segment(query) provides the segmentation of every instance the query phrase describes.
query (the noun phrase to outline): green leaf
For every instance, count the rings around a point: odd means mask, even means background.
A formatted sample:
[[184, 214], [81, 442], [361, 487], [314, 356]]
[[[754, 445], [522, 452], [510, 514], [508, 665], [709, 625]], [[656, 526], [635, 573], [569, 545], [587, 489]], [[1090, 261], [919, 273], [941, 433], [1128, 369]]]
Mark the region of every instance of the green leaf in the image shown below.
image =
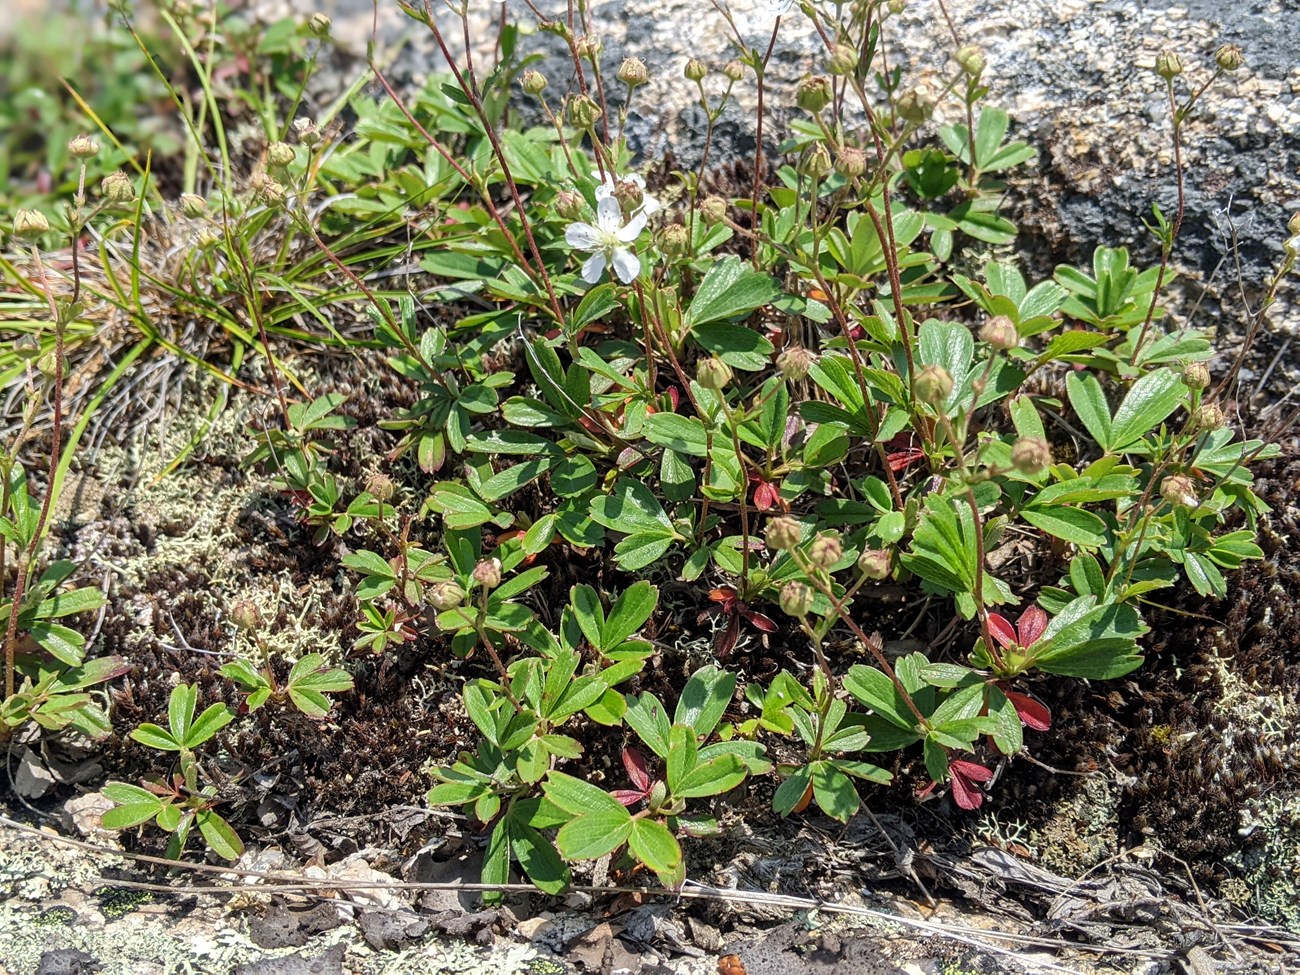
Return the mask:
[[168, 713], [168, 725], [171, 739], [180, 744], [185, 744], [197, 702], [197, 686], [181, 684], [174, 688], [169, 696]]
[[827, 761], [818, 761], [811, 766], [814, 798], [819, 808], [828, 815], [846, 824], [857, 811], [861, 802], [855, 787], [849, 778]]
[[662, 759], [667, 758], [669, 746], [670, 723], [664, 707], [654, 695], [648, 692], [640, 695], [629, 695], [624, 719], [642, 741], [657, 756]]
[[666, 886], [676, 886], [684, 878], [681, 848], [676, 839], [665, 825], [655, 820], [642, 818], [634, 821], [628, 840], [629, 848], [638, 860], [654, 871]]
[[617, 800], [596, 786], [562, 772], [552, 770], [543, 785], [546, 797], [556, 806], [568, 813], [579, 816], [594, 814], [620, 814], [630, 819], [630, 814]]
[[610, 530], [633, 534], [640, 532], [661, 533], [665, 531], [672, 535], [672, 523], [649, 488], [641, 482], [630, 478], [620, 478], [615, 484], [611, 494], [596, 497], [591, 503], [591, 517], [598, 523]]
[[737, 787], [747, 776], [748, 770], [744, 762], [737, 755], [723, 754], [707, 762], [699, 763], [681, 775], [671, 790], [673, 796], [679, 798], [699, 798], [721, 794]]
[[673, 724], [690, 726], [698, 738], [707, 737], [717, 725], [731, 700], [736, 684], [735, 675], [728, 673], [713, 665], [706, 665], [695, 672], [684, 687], [674, 713]]
[[1111, 418], [1105, 395], [1100, 383], [1093, 374], [1072, 372], [1066, 378], [1067, 394], [1073, 408], [1092, 437], [1104, 451], [1110, 452], [1112, 448]]
[[200, 832], [210, 849], [218, 855], [228, 860], [236, 860], [242, 855], [244, 848], [242, 841], [233, 828], [220, 816], [212, 810], [201, 810], [195, 815]]
[[109, 782], [100, 791], [116, 804], [113, 808], [104, 812], [101, 816], [101, 824], [105, 829], [118, 830], [133, 827], [154, 817], [161, 809], [163, 804], [160, 798], [140, 787], [131, 784]]
[[215, 703], [207, 708], [194, 722], [190, 727], [182, 743], [188, 748], [193, 749], [209, 740], [222, 728], [234, 720], [234, 715], [224, 703]]
[[774, 811], [783, 817], [788, 816], [800, 802], [807, 791], [812, 779], [812, 769], [808, 766], [795, 769], [781, 784], [776, 791], [772, 802]]
[[543, 892], [554, 895], [563, 892], [570, 882], [570, 873], [554, 846], [536, 829], [514, 817], [513, 810], [509, 829], [511, 850], [529, 878]]
[[[911, 731], [915, 727], [916, 719], [892, 680], [877, 668], [859, 664], [851, 666], [844, 680], [844, 688], [857, 700], [900, 729]], [[876, 743], [881, 736], [872, 731], [872, 742]]]
[[1133, 444], [1150, 432], [1183, 403], [1188, 394], [1179, 374], [1170, 369], [1160, 368], [1142, 377], [1135, 382], [1116, 411], [1112, 422], [1110, 450], [1118, 452]]
[[555, 841], [562, 856], [569, 860], [586, 860], [597, 859], [616, 850], [626, 842], [633, 828], [633, 821], [630, 813], [623, 807], [615, 802], [618, 809], [578, 816], [560, 829]]
[[600, 649], [611, 650], [617, 647], [643, 626], [650, 617], [658, 602], [658, 588], [648, 582], [640, 579], [622, 593], [611, 608], [602, 628]]
[[[687, 326], [695, 328], [708, 323], [733, 320], [748, 315], [757, 309], [775, 300], [781, 293], [776, 281], [768, 274], [755, 271], [737, 257], [730, 255], [720, 260], [715, 261], [697, 290], [686, 312], [685, 319]], [[739, 368], [763, 368], [761, 364], [757, 366], [738, 365]], [[772, 348], [768, 342], [768, 355]]]
[[570, 593], [571, 607], [583, 635], [592, 646], [598, 649], [604, 649], [603, 629], [605, 625], [605, 614], [599, 596], [594, 588], [585, 584], [572, 586]]
[[180, 751], [181, 747], [180, 743], [175, 740], [168, 731], [153, 723], [143, 723], [129, 733], [132, 739], [148, 747], [164, 751]]
[[708, 434], [700, 420], [674, 413], [659, 412], [647, 417], [644, 429], [647, 439], [659, 446], [690, 456], [705, 457], [708, 453]]
[[1049, 506], [1031, 506], [1022, 509], [1022, 515], [1026, 521], [1051, 535], [1081, 546], [1094, 548], [1103, 546], [1106, 541], [1106, 524], [1099, 516], [1083, 509], [1061, 505]]

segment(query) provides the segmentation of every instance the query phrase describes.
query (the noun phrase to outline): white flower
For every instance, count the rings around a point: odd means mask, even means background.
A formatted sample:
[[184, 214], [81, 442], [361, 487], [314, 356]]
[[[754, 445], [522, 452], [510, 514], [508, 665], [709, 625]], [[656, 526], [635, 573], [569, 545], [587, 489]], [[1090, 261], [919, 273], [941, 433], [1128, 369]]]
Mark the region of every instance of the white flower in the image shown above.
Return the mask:
[[645, 192], [646, 186], [644, 178], [636, 173], [620, 179], [611, 173], [606, 173], [602, 184], [595, 189], [595, 196], [598, 202], [604, 199], [614, 197], [619, 183], [630, 183], [637, 187], [642, 193], [642, 203], [633, 213], [644, 213], [647, 217], [651, 216], [661, 208], [659, 201], [654, 197]]
[[582, 277], [589, 285], [599, 282], [607, 267], [611, 267], [624, 285], [634, 280], [640, 272], [640, 261], [628, 245], [636, 240], [646, 223], [646, 213], [638, 210], [625, 225], [619, 202], [611, 195], [600, 196], [597, 207], [596, 226], [580, 222], [572, 224], [566, 230], [565, 238], [569, 246], [592, 253], [582, 266]]

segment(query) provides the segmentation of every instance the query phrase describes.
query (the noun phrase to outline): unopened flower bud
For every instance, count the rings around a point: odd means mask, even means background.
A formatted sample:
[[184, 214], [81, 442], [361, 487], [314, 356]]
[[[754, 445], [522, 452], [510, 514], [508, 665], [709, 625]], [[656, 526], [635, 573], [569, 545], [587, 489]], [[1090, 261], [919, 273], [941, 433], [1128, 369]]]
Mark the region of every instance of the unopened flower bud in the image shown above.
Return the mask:
[[689, 234], [685, 226], [678, 224], [671, 224], [664, 227], [660, 232], [659, 238], [661, 252], [669, 256], [679, 256], [685, 254], [689, 248]]
[[813, 594], [810, 588], [804, 583], [792, 581], [783, 586], [779, 594], [779, 604], [782, 611], [791, 616], [799, 618], [806, 616], [813, 606]]
[[722, 360], [715, 357], [701, 359], [697, 366], [696, 379], [700, 386], [710, 390], [719, 391], [725, 388], [733, 377], [733, 372], [730, 366]]
[[644, 189], [635, 182], [628, 180], [615, 183], [614, 195], [625, 212], [631, 212], [641, 206], [644, 200]]
[[1016, 348], [1019, 344], [1019, 334], [1015, 324], [1007, 315], [997, 315], [987, 320], [981, 327], [979, 333], [980, 339], [999, 350], [1006, 351]]
[[1293, 235], [1300, 235], [1300, 211], [1298, 211], [1292, 215], [1288, 223], [1288, 231]]
[[1166, 50], [1159, 53], [1155, 60], [1154, 69], [1156, 73], [1167, 81], [1171, 81], [1183, 72], [1184, 68], [1179, 54]]
[[1244, 65], [1244, 55], [1241, 47], [1235, 44], [1226, 44], [1219, 47], [1215, 53], [1215, 61], [1219, 68], [1227, 72], [1235, 72]]
[[769, 520], [765, 529], [765, 540], [768, 547], [776, 551], [790, 551], [797, 547], [802, 540], [802, 530], [798, 521], [787, 515], [782, 515]]
[[312, 14], [308, 21], [307, 25], [310, 32], [318, 38], [323, 38], [328, 36], [331, 30], [332, 25], [332, 21], [330, 17], [322, 12], [317, 12]]
[[557, 195], [554, 205], [555, 212], [560, 218], [569, 221], [576, 220], [582, 213], [584, 201], [580, 194], [571, 190], [564, 190]]
[[1204, 390], [1210, 385], [1211, 379], [1207, 366], [1201, 362], [1190, 362], [1183, 368], [1182, 381], [1184, 385], [1193, 390]]
[[534, 96], [538, 95], [546, 88], [548, 83], [546, 78], [541, 72], [531, 69], [524, 72], [521, 81], [521, 87], [525, 93]]
[[[60, 363], [52, 348], [40, 355], [36, 361], [36, 369], [47, 379], [54, 380], [58, 378]], [[63, 363], [63, 372], [65, 376], [67, 372], [66, 366], [67, 361], [65, 356]]]
[[591, 129], [601, 117], [600, 107], [592, 98], [586, 95], [578, 95], [570, 100], [568, 108], [569, 120], [574, 127], [583, 130]]
[[269, 144], [267, 150], [267, 161], [269, 165], [279, 167], [287, 166], [295, 160], [295, 152], [293, 148], [284, 142], [274, 141]]
[[366, 492], [378, 501], [385, 502], [391, 500], [395, 493], [396, 486], [392, 478], [381, 472], [376, 472], [368, 477], [365, 487]]
[[958, 49], [954, 55], [954, 59], [964, 72], [972, 79], [978, 79], [986, 66], [986, 59], [982, 50], [977, 45], [965, 45]]
[[198, 219], [206, 215], [207, 205], [203, 197], [193, 194], [183, 194], [180, 199], [180, 208], [183, 215], [189, 219]]
[[805, 348], [796, 346], [787, 348], [781, 352], [776, 361], [776, 366], [786, 380], [791, 381], [799, 381], [805, 378], [808, 374], [812, 365], [816, 360], [815, 354]]
[[101, 190], [105, 199], [109, 202], [115, 204], [125, 204], [133, 201], [135, 197], [133, 185], [127, 175], [119, 170], [105, 176], [101, 182]]
[[878, 581], [888, 578], [892, 571], [892, 553], [888, 550], [877, 550], [867, 549], [859, 557], [856, 564], [860, 572], [868, 579]]
[[489, 590], [493, 589], [500, 585], [502, 580], [502, 564], [498, 558], [481, 559], [472, 571], [472, 578], [478, 584]]
[[67, 149], [70, 155], [78, 159], [87, 159], [96, 156], [100, 150], [100, 145], [89, 136], [83, 134], [74, 138], [67, 143]]
[[741, 61], [733, 59], [725, 63], [721, 69], [724, 76], [733, 83], [737, 83], [743, 80], [745, 76], [745, 65]]
[[683, 70], [684, 77], [688, 80], [696, 82], [702, 81], [708, 75], [709, 71], [707, 64], [700, 60], [695, 58], [689, 58]]
[[321, 134], [314, 120], [308, 117], [298, 117], [292, 124], [295, 133], [302, 144], [310, 148], [318, 145], [321, 141]]
[[630, 88], [638, 87], [648, 83], [648, 71], [644, 62], [640, 58], [630, 57], [624, 60], [620, 66], [616, 75], [618, 79]]
[[1221, 408], [1213, 403], [1203, 403], [1193, 413], [1191, 419], [1192, 428], [1199, 432], [1209, 432], [1220, 429], [1225, 425], [1225, 417]]
[[887, 8], [891, 14], [900, 14], [905, 10], [906, 4], [906, 0], [888, 0]]
[[230, 607], [229, 616], [231, 621], [241, 630], [248, 632], [256, 629], [261, 625], [263, 618], [258, 606], [250, 599], [239, 599]]
[[1050, 446], [1045, 439], [1038, 437], [1025, 437], [1020, 439], [1013, 445], [1011, 459], [1016, 470], [1025, 475], [1034, 475], [1046, 469], [1052, 462], [1052, 452]]
[[443, 611], [456, 608], [463, 602], [465, 593], [455, 581], [442, 581], [431, 584], [426, 593], [428, 602], [436, 610]]
[[815, 179], [821, 179], [827, 176], [833, 169], [832, 160], [824, 143], [818, 142], [813, 145], [805, 157], [804, 166], [805, 173]]
[[809, 558], [814, 566], [822, 569], [829, 570], [842, 558], [843, 554], [842, 544], [836, 535], [821, 535], [814, 540], [809, 548]]
[[835, 44], [832, 49], [827, 61], [827, 71], [833, 76], [845, 76], [851, 74], [857, 66], [859, 61], [859, 54], [856, 48], [845, 44]]
[[273, 206], [283, 201], [286, 195], [285, 187], [277, 181], [264, 172], [259, 172], [250, 177], [249, 185], [255, 196], [267, 204]]
[[913, 383], [913, 392], [916, 399], [920, 402], [932, 405], [938, 405], [944, 402], [952, 391], [954, 384], [951, 374], [941, 366], [931, 365], [924, 368], [918, 373]]
[[832, 100], [833, 92], [829, 79], [823, 76], [810, 76], [800, 82], [796, 91], [796, 103], [801, 109], [815, 114], [826, 108]]
[[587, 35], [576, 41], [576, 49], [579, 57], [594, 63], [599, 57], [603, 49], [603, 43], [598, 35]]
[[721, 197], [713, 195], [702, 201], [700, 205], [700, 212], [706, 224], [713, 225], [720, 223], [726, 218], [728, 209], [727, 201]]
[[849, 179], [855, 179], [861, 177], [867, 171], [867, 157], [863, 150], [853, 147], [844, 147], [837, 155], [835, 161], [835, 170], [841, 175]]
[[41, 345], [39, 340], [35, 335], [28, 333], [23, 333], [14, 340], [13, 349], [19, 359], [28, 362], [35, 361], [41, 354]]
[[1161, 498], [1173, 505], [1194, 508], [1200, 505], [1199, 499], [1195, 491], [1195, 487], [1190, 478], [1184, 475], [1173, 475], [1163, 480], [1160, 487]]
[[13, 231], [16, 236], [22, 239], [34, 241], [50, 230], [50, 226], [47, 219], [41, 211], [32, 209], [19, 209], [15, 215]]
[[928, 94], [919, 89], [911, 89], [900, 96], [896, 103], [898, 114], [904, 121], [915, 124], [921, 124], [929, 119], [933, 111], [934, 106], [933, 101]]

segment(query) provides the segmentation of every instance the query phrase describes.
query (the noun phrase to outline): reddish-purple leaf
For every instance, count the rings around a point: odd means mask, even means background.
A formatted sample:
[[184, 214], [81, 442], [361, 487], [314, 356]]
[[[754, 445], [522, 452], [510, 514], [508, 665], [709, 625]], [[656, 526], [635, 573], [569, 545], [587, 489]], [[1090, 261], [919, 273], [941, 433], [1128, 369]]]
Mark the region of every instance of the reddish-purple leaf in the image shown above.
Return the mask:
[[754, 504], [758, 511], [768, 511], [777, 503], [779, 496], [775, 486], [767, 482], [759, 482], [754, 491]]
[[630, 790], [614, 790], [609, 794], [625, 807], [631, 807], [641, 800], [645, 795], [641, 792]]
[[1028, 727], [1036, 731], [1048, 731], [1051, 725], [1051, 717], [1049, 709], [1040, 702], [1020, 692], [1005, 690], [1005, 695], [1010, 700], [1022, 722]]
[[635, 787], [643, 793], [647, 792], [652, 784], [644, 756], [634, 747], [625, 747], [622, 753], [623, 762], [629, 778]]
[[746, 608], [741, 611], [745, 618], [757, 629], [763, 632], [768, 633], [776, 632], [778, 628], [776, 624], [767, 616], [759, 612]]
[[1008, 620], [996, 613], [988, 613], [988, 620], [989, 631], [998, 644], [1007, 649], [1017, 646], [1016, 634], [1014, 629]]
[[951, 777], [951, 789], [954, 800], [959, 807], [968, 811], [980, 808], [984, 797], [977, 783], [989, 781], [992, 777], [992, 771], [978, 764], [962, 760], [953, 760], [948, 764]]
[[733, 611], [727, 617], [727, 624], [721, 629], [715, 632], [714, 651], [719, 658], [727, 658], [734, 648], [739, 638], [739, 632], [740, 616]]
[[1020, 617], [1017, 623], [1017, 627], [1019, 638], [1019, 646], [1027, 648], [1037, 641], [1042, 635], [1048, 625], [1048, 616], [1039, 606], [1030, 606]]

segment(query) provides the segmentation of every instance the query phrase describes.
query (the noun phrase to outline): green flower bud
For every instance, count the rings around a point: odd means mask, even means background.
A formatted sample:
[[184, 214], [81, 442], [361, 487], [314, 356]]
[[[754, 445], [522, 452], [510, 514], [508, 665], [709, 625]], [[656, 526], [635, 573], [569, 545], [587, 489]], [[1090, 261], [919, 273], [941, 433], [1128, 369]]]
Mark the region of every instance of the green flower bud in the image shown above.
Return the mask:
[[725, 63], [722, 69], [723, 74], [730, 82], [737, 83], [743, 80], [745, 76], [745, 66], [743, 62], [734, 59]]
[[631, 57], [625, 59], [620, 66], [617, 73], [617, 78], [631, 89], [648, 83], [648, 71], [645, 64], [640, 58]]
[[87, 159], [96, 156], [100, 150], [100, 145], [89, 136], [84, 134], [71, 139], [67, 144], [67, 149], [70, 155], [77, 159]]
[[841, 175], [849, 179], [856, 179], [864, 175], [867, 169], [867, 157], [863, 150], [852, 147], [844, 147], [837, 155], [835, 161], [835, 170]]
[[706, 224], [713, 225], [723, 222], [726, 218], [729, 207], [726, 200], [713, 194], [700, 203], [700, 212]]
[[1217, 49], [1214, 56], [1217, 66], [1227, 72], [1235, 72], [1244, 65], [1244, 55], [1241, 47], [1235, 44], [1224, 44]]
[[812, 543], [809, 549], [809, 558], [814, 566], [829, 571], [843, 557], [843, 548], [838, 536], [828, 534], [818, 536]]
[[804, 583], [792, 581], [783, 586], [779, 594], [779, 604], [782, 611], [791, 616], [799, 618], [806, 616], [813, 606], [813, 594], [810, 588]]
[[277, 167], [287, 166], [294, 161], [296, 155], [294, 149], [284, 142], [274, 141], [269, 144], [267, 150], [267, 161], [270, 166]]
[[249, 185], [255, 196], [269, 206], [277, 205], [285, 200], [286, 192], [284, 186], [264, 172], [257, 172], [250, 178]]
[[442, 581], [432, 584], [428, 589], [426, 595], [429, 604], [438, 611], [443, 611], [456, 608], [464, 601], [465, 593], [455, 581]]
[[934, 106], [933, 101], [927, 93], [918, 89], [912, 89], [902, 94], [898, 99], [896, 105], [898, 114], [904, 121], [915, 124], [921, 124], [928, 120], [932, 114]]
[[183, 215], [189, 219], [198, 219], [206, 215], [207, 205], [203, 197], [193, 194], [183, 194], [180, 199], [180, 208]]
[[906, 0], [889, 0], [887, 7], [890, 13], [895, 15], [900, 14], [905, 10], [906, 4]]
[[784, 349], [777, 358], [776, 365], [784, 378], [788, 381], [800, 381], [808, 375], [812, 364], [817, 360], [815, 354], [803, 347], [792, 347]]
[[1293, 235], [1300, 235], [1300, 211], [1298, 211], [1292, 215], [1288, 222], [1288, 231]]
[[834, 76], [847, 76], [855, 70], [859, 61], [859, 54], [856, 48], [845, 44], [834, 44], [827, 61], [827, 71]]
[[1184, 368], [1182, 375], [1182, 381], [1184, 385], [1193, 390], [1204, 390], [1210, 385], [1211, 379], [1207, 366], [1201, 362], [1190, 362]]
[[797, 547], [802, 540], [802, 530], [798, 521], [787, 515], [782, 515], [769, 520], [765, 529], [765, 540], [768, 547], [775, 551], [790, 551]]
[[311, 33], [319, 38], [324, 38], [328, 36], [331, 30], [332, 25], [332, 21], [330, 17], [322, 12], [317, 12], [312, 14], [308, 21], [308, 28]]
[[1001, 351], [1007, 351], [1018, 347], [1020, 338], [1015, 324], [1008, 316], [998, 315], [987, 320], [980, 329], [979, 336], [981, 340]]
[[473, 581], [488, 590], [494, 589], [500, 585], [502, 580], [502, 565], [500, 559], [496, 558], [481, 559], [472, 572]]
[[666, 226], [660, 231], [659, 240], [661, 252], [669, 256], [681, 256], [688, 251], [690, 242], [687, 228], [679, 224], [671, 224]]
[[725, 388], [732, 379], [734, 374], [730, 366], [719, 358], [711, 357], [700, 360], [697, 366], [696, 379], [700, 386], [710, 390], [719, 391]]
[[49, 231], [50, 226], [46, 217], [41, 211], [32, 209], [19, 209], [15, 215], [13, 229], [14, 235], [22, 239], [34, 241]]
[[956, 51], [954, 58], [965, 74], [974, 79], [979, 78], [986, 66], [986, 58], [981, 49], [975, 45], [965, 45]]
[[132, 202], [135, 198], [134, 188], [128, 176], [120, 170], [106, 175], [101, 182], [101, 190], [104, 197], [108, 202], [115, 204], [123, 204]]
[[916, 399], [920, 402], [932, 405], [938, 405], [944, 402], [952, 391], [954, 384], [952, 377], [946, 369], [940, 366], [931, 365], [924, 368], [917, 375], [913, 383], [913, 392]]
[[598, 35], [586, 35], [577, 41], [576, 46], [578, 57], [595, 63], [603, 50], [603, 43]]
[[683, 70], [684, 77], [688, 80], [696, 82], [702, 81], [709, 74], [709, 67], [702, 61], [695, 58], [689, 58]]
[[546, 88], [548, 83], [546, 78], [541, 72], [531, 69], [524, 72], [521, 81], [521, 87], [525, 93], [533, 96], [537, 96]]
[[1025, 475], [1034, 475], [1046, 469], [1052, 462], [1052, 452], [1050, 446], [1045, 439], [1037, 437], [1020, 438], [1013, 446], [1011, 460], [1016, 470]]
[[804, 169], [807, 175], [815, 179], [825, 178], [834, 168], [828, 151], [824, 143], [817, 142], [808, 151], [804, 161]]
[[1204, 403], [1195, 410], [1191, 418], [1191, 425], [1194, 430], [1200, 432], [1209, 432], [1220, 429], [1224, 426], [1226, 419], [1222, 409], [1214, 403]]
[[570, 100], [568, 108], [570, 122], [574, 127], [584, 131], [591, 129], [600, 118], [602, 113], [598, 104], [590, 97], [586, 95], [578, 95]]
[[858, 569], [867, 579], [878, 581], [888, 578], [892, 571], [892, 553], [888, 550], [877, 550], [867, 549], [859, 557], [856, 564]]
[[554, 204], [554, 210], [560, 218], [569, 221], [576, 220], [582, 213], [585, 202], [580, 194], [571, 190], [566, 190], [559, 193]]
[[1171, 51], [1166, 50], [1159, 53], [1156, 58], [1154, 68], [1155, 72], [1166, 81], [1170, 81], [1182, 73], [1184, 69], [1183, 64], [1179, 55]]
[[[58, 371], [59, 361], [53, 349], [44, 352], [36, 361], [36, 368], [46, 379], [53, 380], [58, 377]], [[67, 360], [64, 356], [63, 365], [63, 375], [67, 375]]]
[[833, 92], [829, 79], [823, 76], [812, 76], [804, 79], [798, 86], [796, 90], [796, 103], [801, 109], [815, 114], [826, 108], [832, 100]]

